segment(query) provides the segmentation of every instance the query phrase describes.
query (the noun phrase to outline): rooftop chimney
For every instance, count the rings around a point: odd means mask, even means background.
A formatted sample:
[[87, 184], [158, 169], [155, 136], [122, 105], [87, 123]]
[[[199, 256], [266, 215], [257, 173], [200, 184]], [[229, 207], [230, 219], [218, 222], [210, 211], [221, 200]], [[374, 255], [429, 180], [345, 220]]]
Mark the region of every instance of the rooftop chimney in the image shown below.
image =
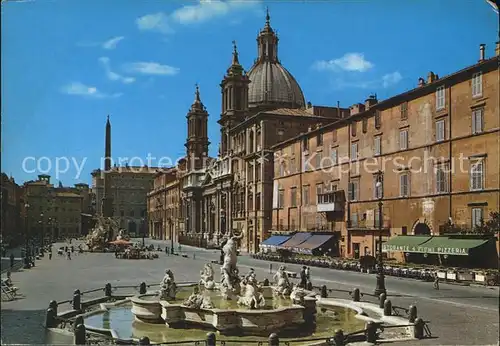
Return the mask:
[[350, 115], [358, 114], [359, 113], [365, 111], [365, 105], [360, 103], [356, 103], [350, 107]]
[[495, 52], [495, 56], [498, 56], [496, 57], [500, 56], [500, 41], [496, 42]]
[[376, 95], [370, 95], [365, 101], [365, 108], [368, 109], [374, 105], [377, 104], [378, 101]]
[[485, 60], [485, 49], [486, 45], [484, 44], [480, 44], [480, 58], [479, 60], [480, 62]]
[[418, 87], [422, 87], [425, 86], [426, 82], [425, 84], [425, 81], [421, 76], [418, 80]]
[[428, 73], [427, 82], [428, 84], [432, 83], [437, 80], [437, 76], [431, 71]]

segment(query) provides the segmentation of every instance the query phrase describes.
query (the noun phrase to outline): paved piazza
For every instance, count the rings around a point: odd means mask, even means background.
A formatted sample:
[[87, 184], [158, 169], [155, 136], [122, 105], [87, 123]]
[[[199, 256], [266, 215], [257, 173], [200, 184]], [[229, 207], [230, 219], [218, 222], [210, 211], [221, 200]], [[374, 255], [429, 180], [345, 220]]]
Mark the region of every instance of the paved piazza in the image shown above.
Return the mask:
[[[59, 301], [70, 299], [74, 290], [78, 288], [82, 291], [104, 286], [108, 281], [113, 285], [137, 285], [143, 281], [149, 284], [158, 283], [162, 278], [166, 268], [172, 269], [177, 282], [198, 280], [200, 270], [207, 261], [218, 259], [219, 251], [194, 249], [184, 246], [181, 251], [190, 257], [168, 256], [163, 252], [157, 260], [123, 260], [115, 259], [113, 254], [90, 254], [74, 255], [71, 261], [55, 254], [51, 261], [46, 257], [36, 263], [36, 268], [12, 273], [12, 278], [22, 297], [14, 301], [2, 303], [1, 325], [2, 329], [2, 344], [22, 343], [37, 344], [44, 344], [44, 314], [51, 298]], [[439, 291], [434, 290], [431, 283], [426, 283], [414, 280], [386, 277], [386, 283], [393, 305], [406, 307], [416, 303], [419, 316], [430, 321], [430, 329], [435, 339], [428, 339], [417, 343], [424, 345], [497, 345], [499, 332], [498, 313], [498, 288], [494, 289], [476, 286], [463, 286], [442, 284]], [[314, 285], [326, 284], [329, 288], [349, 290], [358, 287], [361, 291], [372, 292], [375, 284], [375, 275], [318, 268], [311, 268], [311, 276]], [[256, 270], [258, 279], [270, 278], [268, 262], [255, 260], [244, 255], [239, 257], [240, 272], [245, 273], [251, 266]], [[288, 270], [299, 271], [300, 265], [287, 265]], [[166, 243], [146, 240], [147, 243], [159, 244], [164, 248]], [[334, 293], [344, 298], [349, 298], [345, 293]], [[278, 263], [273, 263], [273, 269], [277, 269]], [[372, 300], [366, 296], [361, 299]], [[61, 310], [67, 309], [62, 305]]]

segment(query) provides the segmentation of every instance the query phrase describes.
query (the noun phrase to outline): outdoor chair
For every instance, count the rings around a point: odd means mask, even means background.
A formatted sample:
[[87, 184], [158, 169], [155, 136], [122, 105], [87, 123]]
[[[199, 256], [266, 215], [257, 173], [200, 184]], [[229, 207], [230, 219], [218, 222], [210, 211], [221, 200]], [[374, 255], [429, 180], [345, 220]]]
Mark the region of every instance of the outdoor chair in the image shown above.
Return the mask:
[[14, 300], [17, 294], [17, 287], [6, 285], [3, 280], [1, 284], [1, 294], [2, 300], [6, 300], [11, 301], [9, 300]]

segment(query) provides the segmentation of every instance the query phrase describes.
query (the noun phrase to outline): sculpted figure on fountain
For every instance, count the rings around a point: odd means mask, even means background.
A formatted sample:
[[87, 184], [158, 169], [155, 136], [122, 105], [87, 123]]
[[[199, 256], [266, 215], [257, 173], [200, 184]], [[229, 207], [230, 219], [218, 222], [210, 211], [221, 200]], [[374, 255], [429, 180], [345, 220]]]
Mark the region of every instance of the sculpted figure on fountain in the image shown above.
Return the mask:
[[292, 285], [289, 280], [288, 275], [285, 270], [287, 268], [283, 265], [281, 265], [278, 270], [273, 277], [274, 280], [276, 285], [273, 289], [275, 294], [284, 296], [290, 294], [292, 290]]
[[213, 290], [215, 287], [214, 275], [214, 271], [211, 264], [207, 263], [204, 267], [202, 271], [200, 273], [201, 276], [200, 285], [203, 285], [205, 289], [209, 290]]
[[265, 306], [265, 300], [261, 292], [261, 287], [258, 283], [256, 279], [256, 275], [253, 267], [247, 275], [246, 275], [241, 284], [243, 290], [243, 294], [238, 300], [238, 304], [245, 306], [251, 309], [257, 309]]
[[174, 300], [177, 292], [177, 288], [172, 271], [168, 269], [167, 271], [166, 269], [165, 275], [160, 284], [160, 288], [159, 297], [160, 300]]
[[191, 308], [198, 309], [211, 309], [214, 307], [211, 301], [211, 300], [210, 296], [200, 294], [200, 290], [198, 286], [193, 287], [193, 292], [188, 298], [188, 299], [183, 302], [183, 306], [184, 305]]
[[238, 241], [243, 237], [243, 233], [237, 236], [232, 234], [231, 232], [222, 248], [224, 256], [223, 260], [223, 264], [221, 268], [221, 279], [220, 288], [222, 295], [224, 299], [229, 299], [232, 294], [239, 294], [240, 283], [239, 272], [237, 266], [237, 253]]

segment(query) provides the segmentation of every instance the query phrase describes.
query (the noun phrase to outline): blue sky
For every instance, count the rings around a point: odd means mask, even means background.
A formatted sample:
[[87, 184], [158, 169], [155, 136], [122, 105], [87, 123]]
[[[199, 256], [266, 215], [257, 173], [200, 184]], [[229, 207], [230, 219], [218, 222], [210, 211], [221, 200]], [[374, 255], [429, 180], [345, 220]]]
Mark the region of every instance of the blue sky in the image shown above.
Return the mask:
[[[232, 41], [236, 39], [242, 65], [248, 70], [256, 56], [256, 36], [264, 23], [265, 7], [269, 6], [272, 26], [279, 32], [279, 56], [283, 64], [298, 80], [307, 100], [317, 105], [336, 105], [338, 100], [343, 107], [362, 101], [372, 92], [383, 99], [415, 87], [418, 78], [432, 71], [443, 76], [476, 62], [479, 55], [479, 43], [487, 43], [487, 56], [492, 56], [497, 35], [497, 16], [484, 0], [447, 0], [321, 1], [301, 3], [289, 1], [256, 2], [214, 1], [60, 0], [15, 1], [9, 0], [2, 7], [2, 171], [13, 175], [19, 183], [34, 178], [40, 171], [30, 172], [37, 167], [33, 160], [22, 163], [26, 157], [42, 158], [39, 170], [48, 172], [56, 179], [55, 165], [57, 157], [68, 157], [70, 168], [56, 177], [66, 185], [91, 181], [90, 172], [100, 166], [104, 150], [104, 124], [109, 113], [113, 127], [113, 157], [120, 157], [169, 157], [174, 160], [183, 155], [186, 130], [185, 116], [194, 98], [195, 83], [199, 83], [202, 99], [210, 113], [209, 134], [212, 143], [210, 153], [216, 156], [219, 139], [217, 122], [220, 112], [220, 83], [231, 60]], [[77, 176], [76, 163], [84, 163], [81, 175]], [[64, 170], [64, 161], [60, 159], [60, 170]]]

